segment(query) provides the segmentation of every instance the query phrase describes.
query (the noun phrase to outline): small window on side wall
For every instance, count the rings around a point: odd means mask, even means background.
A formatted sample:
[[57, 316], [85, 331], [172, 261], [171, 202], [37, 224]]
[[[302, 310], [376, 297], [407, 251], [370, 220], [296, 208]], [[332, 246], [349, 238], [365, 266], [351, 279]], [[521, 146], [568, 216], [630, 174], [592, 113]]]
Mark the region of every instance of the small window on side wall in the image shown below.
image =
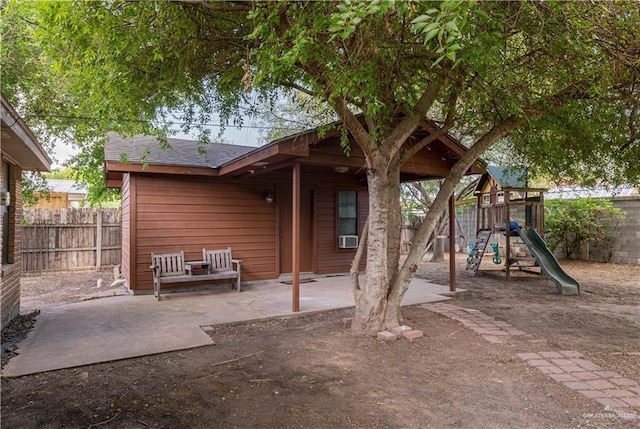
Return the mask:
[[485, 206], [489, 206], [490, 204], [490, 194], [487, 193], [482, 195], [482, 205]]
[[504, 192], [502, 191], [498, 192], [497, 191], [496, 198], [497, 204], [504, 204]]
[[357, 191], [353, 190], [340, 190], [338, 193], [338, 221], [337, 230], [339, 236], [348, 235], [357, 235]]

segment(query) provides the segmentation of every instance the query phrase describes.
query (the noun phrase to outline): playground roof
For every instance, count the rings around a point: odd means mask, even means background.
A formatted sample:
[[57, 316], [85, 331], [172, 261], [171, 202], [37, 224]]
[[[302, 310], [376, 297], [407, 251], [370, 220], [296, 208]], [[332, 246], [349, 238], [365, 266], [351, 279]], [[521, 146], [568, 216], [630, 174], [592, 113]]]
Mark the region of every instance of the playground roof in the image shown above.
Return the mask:
[[519, 167], [487, 166], [487, 173], [483, 174], [475, 190], [475, 193], [481, 192], [486, 182], [489, 178], [489, 176], [493, 178], [501, 188], [522, 189], [527, 188], [527, 172], [525, 168]]

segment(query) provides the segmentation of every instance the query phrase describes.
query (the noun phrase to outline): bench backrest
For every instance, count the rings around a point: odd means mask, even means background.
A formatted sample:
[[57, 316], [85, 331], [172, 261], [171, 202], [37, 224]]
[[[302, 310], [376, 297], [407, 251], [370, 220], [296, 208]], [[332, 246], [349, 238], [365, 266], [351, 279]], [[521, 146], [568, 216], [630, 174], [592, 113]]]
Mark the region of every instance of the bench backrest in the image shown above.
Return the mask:
[[226, 249], [218, 250], [209, 250], [203, 249], [203, 260], [209, 262], [211, 271], [224, 271], [233, 270], [232, 259], [231, 246]]
[[154, 253], [151, 254], [152, 261], [152, 265], [160, 268], [160, 276], [164, 277], [173, 276], [185, 275], [185, 264], [184, 251], [173, 253], [164, 253], [160, 254]]

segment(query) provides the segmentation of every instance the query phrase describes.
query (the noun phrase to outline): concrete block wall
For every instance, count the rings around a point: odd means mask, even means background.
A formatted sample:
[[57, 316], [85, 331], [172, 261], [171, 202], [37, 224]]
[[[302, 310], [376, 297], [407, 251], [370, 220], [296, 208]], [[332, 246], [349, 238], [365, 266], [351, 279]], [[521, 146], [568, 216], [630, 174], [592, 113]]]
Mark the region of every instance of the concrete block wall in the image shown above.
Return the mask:
[[620, 222], [617, 228], [617, 234], [610, 248], [602, 246], [592, 245], [589, 246], [589, 260], [601, 262], [610, 260], [610, 262], [625, 264], [640, 265], [640, 197], [626, 197], [612, 200], [613, 206], [620, 209], [624, 213], [625, 217]]
[[[474, 204], [457, 207], [456, 214], [458, 222], [456, 226], [456, 234], [460, 236], [460, 229], [458, 225], [462, 228], [462, 232], [467, 241], [466, 242], [461, 238], [456, 238], [456, 243], [460, 246], [461, 252], [467, 253], [466, 247], [467, 243], [473, 243], [476, 239], [477, 217], [475, 204]], [[448, 239], [445, 243], [445, 251], [448, 251]]]

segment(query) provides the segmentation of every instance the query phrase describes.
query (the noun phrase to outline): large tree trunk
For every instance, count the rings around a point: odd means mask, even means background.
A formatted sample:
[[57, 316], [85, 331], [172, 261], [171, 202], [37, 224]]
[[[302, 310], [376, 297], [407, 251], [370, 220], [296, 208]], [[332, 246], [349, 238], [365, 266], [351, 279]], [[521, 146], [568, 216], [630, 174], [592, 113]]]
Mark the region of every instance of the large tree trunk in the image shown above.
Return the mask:
[[408, 288], [409, 283], [418, 269], [418, 265], [423, 255], [422, 250], [428, 238], [433, 232], [439, 218], [443, 216], [448, 206], [448, 200], [454, 192], [455, 188], [471, 165], [494, 143], [519, 125], [520, 120], [511, 117], [496, 125], [473, 145], [456, 163], [452, 168], [448, 176], [442, 184], [438, 193], [431, 206], [423, 223], [414, 236], [411, 249], [390, 288], [389, 305], [393, 305], [392, 301], [401, 301]]
[[441, 216], [438, 220], [437, 224], [437, 228], [433, 235], [433, 253], [430, 262], [444, 262], [444, 251], [445, 239], [444, 232], [446, 224], [445, 220], [445, 216]]
[[400, 301], [394, 300], [389, 300], [390, 288], [399, 271], [402, 228], [402, 222], [400, 200], [400, 179], [399, 168], [389, 174], [389, 179], [390, 183], [389, 187], [388, 204], [389, 209], [388, 230], [388, 278], [390, 283], [387, 288], [387, 306], [382, 328], [389, 329], [398, 326], [402, 323], [403, 319], [401, 312]]
[[443, 262], [444, 258], [445, 236], [441, 235], [437, 235], [434, 241], [433, 252], [432, 257], [430, 261], [433, 262]]
[[354, 293], [356, 309], [352, 326], [354, 330], [370, 334], [393, 327], [398, 326], [400, 320], [399, 303], [388, 304], [389, 287], [392, 278], [396, 277], [399, 269], [401, 230], [400, 185], [400, 174], [378, 174], [384, 169], [369, 169], [368, 174], [369, 198], [369, 210], [367, 248], [367, 267], [364, 285], [359, 288], [354, 288]]
[[367, 267], [364, 287], [359, 289], [354, 287], [355, 304], [356, 308], [352, 328], [356, 331], [372, 334], [382, 330], [397, 326], [401, 323], [400, 304], [417, 269], [426, 240], [433, 232], [437, 222], [444, 214], [448, 206], [448, 201], [456, 186], [469, 168], [481, 154], [497, 140], [507, 134], [517, 125], [518, 121], [511, 118], [497, 125], [470, 148], [454, 166], [445, 180], [432, 204], [422, 225], [415, 235], [410, 251], [401, 268], [396, 270], [396, 274], [390, 277], [390, 266], [389, 255], [393, 255], [388, 249], [390, 230], [390, 214], [400, 210], [400, 199], [389, 199], [396, 186], [399, 190], [399, 174], [388, 175], [387, 162], [379, 151], [376, 158], [370, 159], [367, 174], [369, 197], [369, 224], [367, 248]]
[[388, 278], [393, 279], [396, 275], [399, 268], [401, 244], [402, 232], [402, 218], [400, 200], [400, 177], [399, 170], [389, 174], [389, 180], [387, 201], [388, 213]]
[[361, 285], [360, 290], [354, 289], [355, 307], [355, 313], [352, 325], [352, 330], [373, 334], [382, 330], [387, 306], [387, 292], [389, 284], [388, 271], [388, 237], [389, 215], [388, 205], [389, 181], [383, 169], [378, 165], [367, 170], [369, 201], [369, 211], [367, 249], [367, 265], [364, 285]]

